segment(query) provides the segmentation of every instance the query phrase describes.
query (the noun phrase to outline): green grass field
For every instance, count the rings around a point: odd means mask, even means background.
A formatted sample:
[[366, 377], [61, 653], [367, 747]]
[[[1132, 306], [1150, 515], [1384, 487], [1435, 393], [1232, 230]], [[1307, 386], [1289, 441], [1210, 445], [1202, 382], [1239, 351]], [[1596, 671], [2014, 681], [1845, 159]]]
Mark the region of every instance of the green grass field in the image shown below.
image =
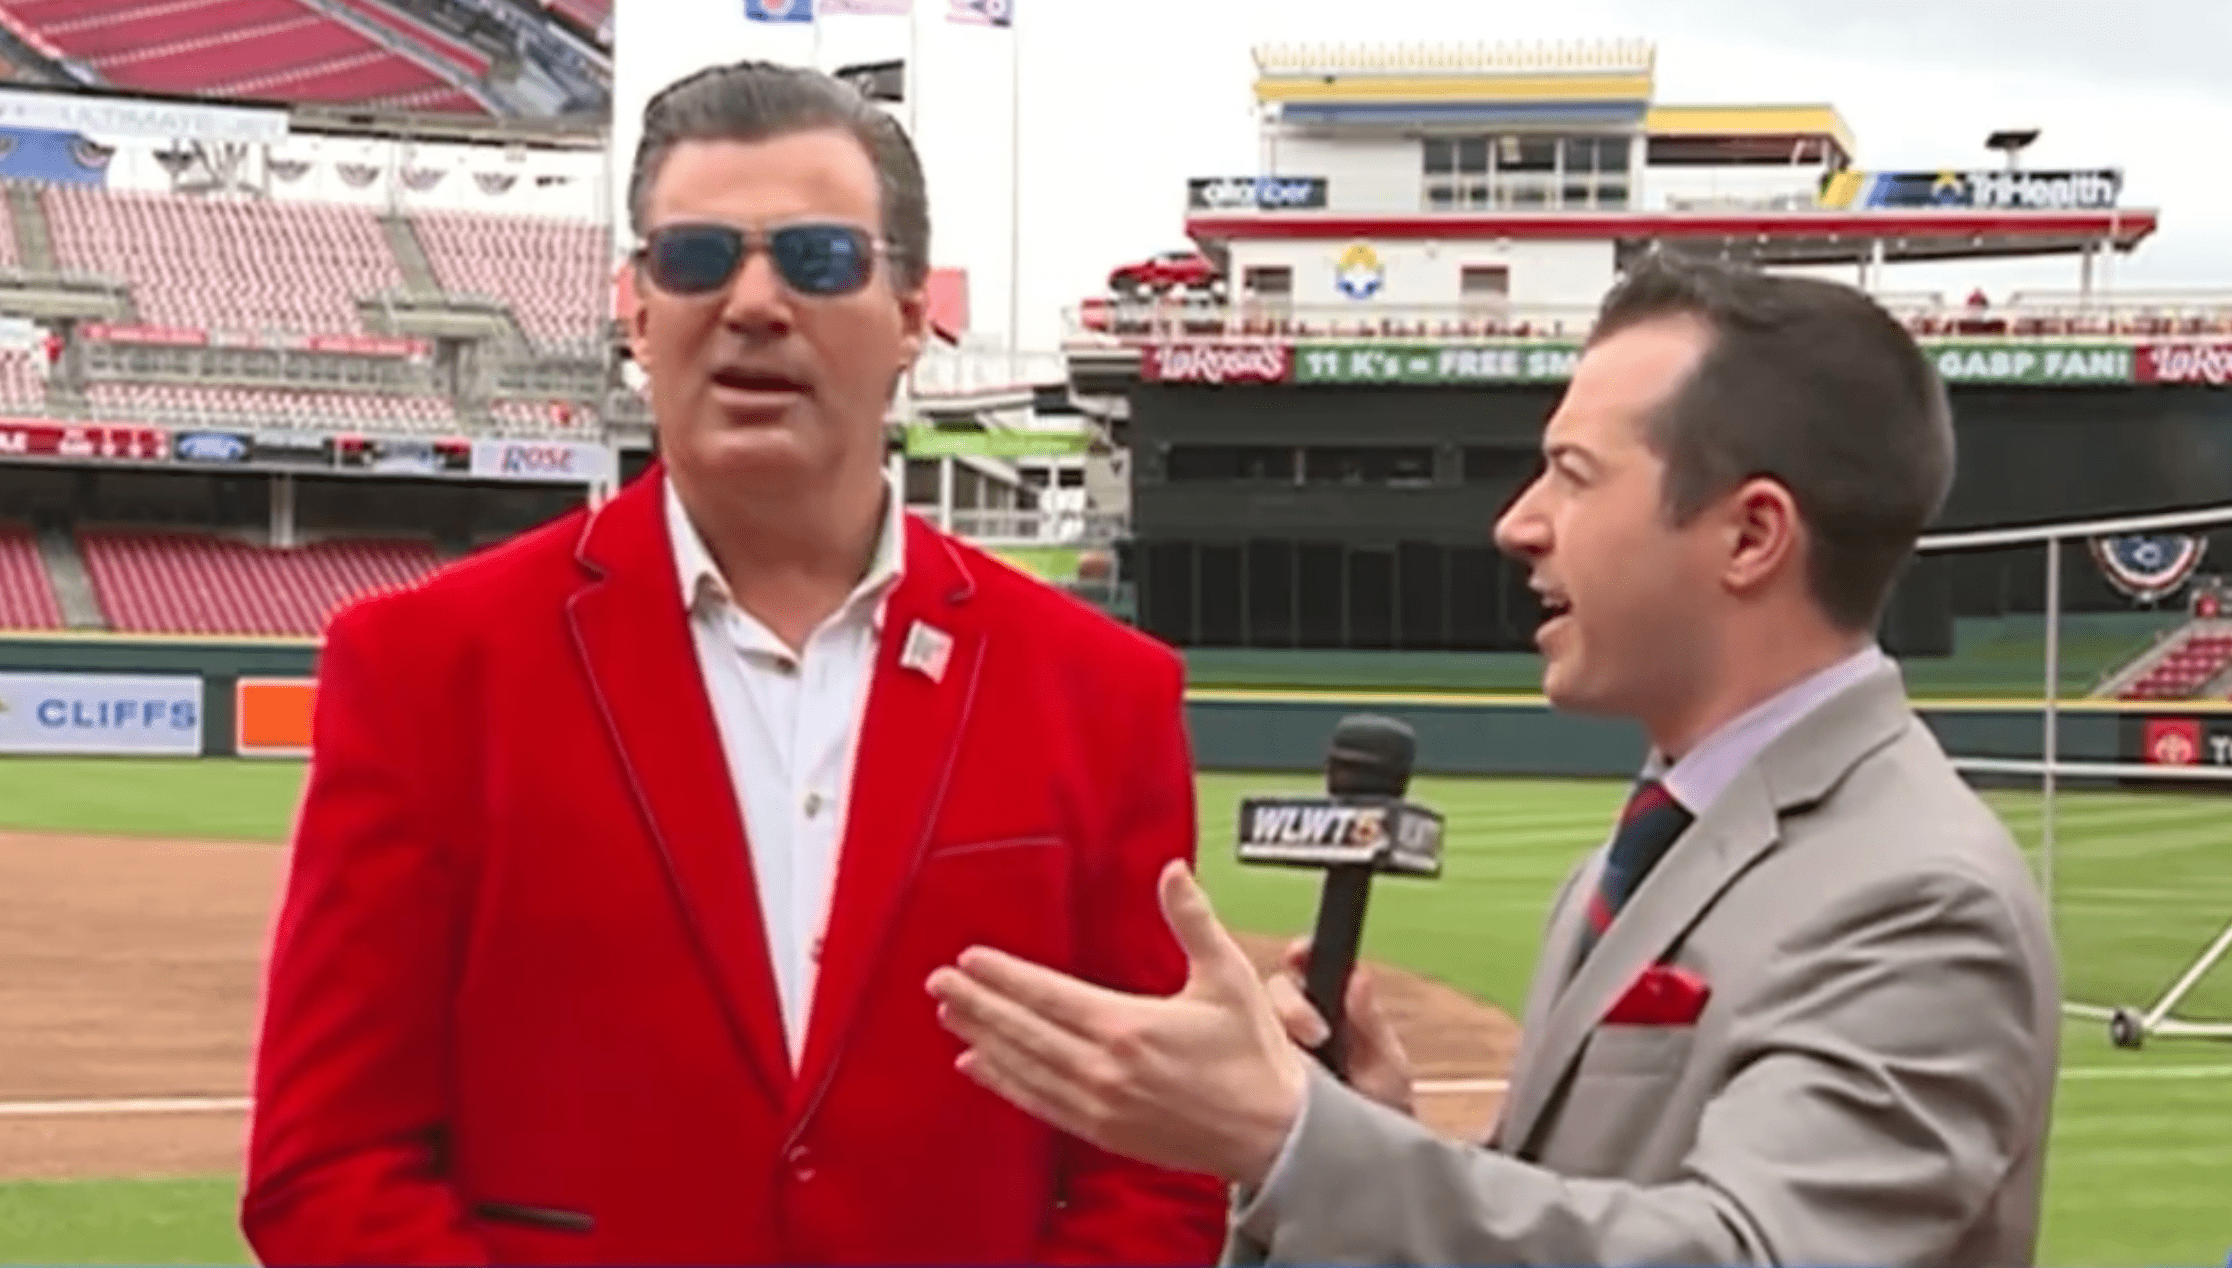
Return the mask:
[[[2232, 1047], [2161, 1039], [2140, 1053], [2111, 1049], [2099, 1024], [2070, 1021], [2050, 1167], [2044, 1261], [2051, 1265], [2210, 1266], [2224, 1264], [2232, 1239], [2223, 1196], [2232, 1190]], [[1422, 778], [1413, 793], [1450, 817], [1446, 874], [1435, 882], [1388, 882], [1375, 889], [1365, 953], [1424, 972], [1517, 1012], [1550, 893], [1572, 859], [1604, 830], [1623, 790], [1609, 783]], [[2232, 801], [2200, 794], [2066, 793], [2058, 808], [2055, 911], [2071, 998], [2113, 1004], [2149, 1004], [2232, 913], [2232, 875], [2223, 825]], [[299, 794], [299, 764], [0, 760], [0, 827], [281, 840]], [[8, 1262], [243, 1263], [246, 1255], [233, 1227], [233, 1177], [0, 1185], [0, 1255]], [[1233, 927], [1283, 933], [1306, 929], [1318, 895], [1312, 874], [1237, 866], [1230, 837], [1237, 799], [1248, 792], [1311, 789], [1311, 776], [1213, 774], [1201, 778], [1202, 872], [1223, 916]], [[1987, 796], [2020, 837], [2036, 845], [2040, 799], [2023, 791], [1993, 791]], [[2195, 993], [2189, 1012], [2232, 1017], [2232, 965]]]

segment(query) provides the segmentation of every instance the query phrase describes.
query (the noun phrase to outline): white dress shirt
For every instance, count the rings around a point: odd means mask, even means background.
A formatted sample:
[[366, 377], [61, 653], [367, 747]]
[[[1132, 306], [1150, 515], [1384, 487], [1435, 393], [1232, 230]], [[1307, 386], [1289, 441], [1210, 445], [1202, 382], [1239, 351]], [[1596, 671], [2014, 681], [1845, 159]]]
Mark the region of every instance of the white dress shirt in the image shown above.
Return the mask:
[[[1668, 793], [1694, 817], [1700, 817], [1746, 766], [1780, 735], [1835, 696], [1891, 662], [1873, 642], [1856, 653], [1788, 687], [1715, 729], [1691, 751], [1669, 768], [1662, 753], [1651, 752], [1641, 775], [1662, 780]], [[1266, 1179], [1242, 1218], [1274, 1194], [1308, 1110], [1306, 1101]]]
[[738, 606], [669, 480], [664, 491], [667, 522], [699, 667], [717, 725], [745, 829], [792, 1061], [799, 1061], [844, 826], [857, 739], [890, 592], [903, 571], [905, 532], [899, 492], [886, 481], [887, 499], [877, 546], [867, 573], [841, 606], [813, 631], [795, 654], [761, 622]]

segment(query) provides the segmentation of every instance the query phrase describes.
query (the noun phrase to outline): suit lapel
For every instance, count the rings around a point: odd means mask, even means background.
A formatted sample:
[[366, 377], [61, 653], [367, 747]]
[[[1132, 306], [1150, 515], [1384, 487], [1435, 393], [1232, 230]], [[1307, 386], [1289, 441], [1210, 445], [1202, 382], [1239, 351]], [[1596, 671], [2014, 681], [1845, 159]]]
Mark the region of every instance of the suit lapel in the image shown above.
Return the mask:
[[[1551, 1001], [1539, 1023], [1540, 1036], [1526, 1035], [1497, 1135], [1501, 1149], [1529, 1154], [1545, 1121], [1544, 1114], [1574, 1066], [1590, 1033], [1642, 970], [1663, 956], [1708, 910], [1723, 891], [1778, 842], [1783, 815], [1815, 805], [1860, 759], [1895, 737], [1910, 718], [1896, 669], [1877, 673], [1835, 697], [1791, 727], [1730, 783], [1644, 880], [1593, 951], [1560, 990], [1550, 978]], [[1561, 977], [1572, 953], [1588, 889], [1577, 886], [1566, 898], [1564, 918], [1543, 949], [1544, 958]], [[1585, 870], [1584, 883], [1592, 886], [1602, 863], [1602, 850]], [[1528, 1031], [1537, 1029], [1531, 998]], [[1546, 982], [1538, 968], [1537, 990]]]
[[662, 470], [656, 466], [592, 515], [579, 548], [579, 561], [593, 577], [569, 600], [567, 615], [586, 674], [650, 838], [663, 862], [683, 922], [712, 978], [736, 1040], [775, 1104], [784, 1103], [792, 1078], [740, 808], [698, 664], [664, 522]]
[[[974, 608], [975, 583], [959, 553], [941, 536], [910, 516], [905, 571], [888, 604], [855, 758], [844, 833], [794, 1097], [795, 1130], [802, 1130], [836, 1069], [878, 966], [901, 901], [930, 838], [949, 785], [987, 652], [986, 632]], [[910, 634], [918, 624], [951, 640], [941, 671], [934, 674], [907, 657]]]

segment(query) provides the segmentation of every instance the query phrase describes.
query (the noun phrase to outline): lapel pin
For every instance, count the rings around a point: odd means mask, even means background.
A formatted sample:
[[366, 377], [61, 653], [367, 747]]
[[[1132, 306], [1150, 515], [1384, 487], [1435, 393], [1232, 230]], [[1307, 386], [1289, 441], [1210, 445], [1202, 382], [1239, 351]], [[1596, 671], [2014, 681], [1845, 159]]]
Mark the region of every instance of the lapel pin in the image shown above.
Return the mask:
[[902, 667], [923, 673], [935, 682], [941, 681], [949, 660], [953, 643], [951, 636], [917, 619], [911, 626], [901, 654], [900, 663]]

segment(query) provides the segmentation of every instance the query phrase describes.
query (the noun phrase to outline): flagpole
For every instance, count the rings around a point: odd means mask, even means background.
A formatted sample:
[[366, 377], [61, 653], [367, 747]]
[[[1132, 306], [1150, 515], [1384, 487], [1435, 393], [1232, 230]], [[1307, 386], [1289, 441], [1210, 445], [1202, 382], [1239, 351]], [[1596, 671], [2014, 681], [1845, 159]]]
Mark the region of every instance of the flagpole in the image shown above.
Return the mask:
[[921, 85], [919, 12], [921, 0], [908, 4], [907, 12], [908, 34], [908, 50], [901, 77], [901, 89], [904, 96], [908, 135], [919, 151], [922, 143], [918, 132], [919, 122], [918, 106]]
[[819, 6], [816, 0], [806, 0], [809, 16], [808, 20], [812, 30], [812, 69], [818, 71], [822, 69], [822, 42], [823, 16], [818, 10]]
[[1020, 189], [1021, 145], [1020, 37], [1021, 33], [1020, 14], [1011, 8], [1008, 34], [1011, 51], [1011, 241], [1009, 315], [1010, 373], [1020, 376], [1020, 276], [1021, 200]]

